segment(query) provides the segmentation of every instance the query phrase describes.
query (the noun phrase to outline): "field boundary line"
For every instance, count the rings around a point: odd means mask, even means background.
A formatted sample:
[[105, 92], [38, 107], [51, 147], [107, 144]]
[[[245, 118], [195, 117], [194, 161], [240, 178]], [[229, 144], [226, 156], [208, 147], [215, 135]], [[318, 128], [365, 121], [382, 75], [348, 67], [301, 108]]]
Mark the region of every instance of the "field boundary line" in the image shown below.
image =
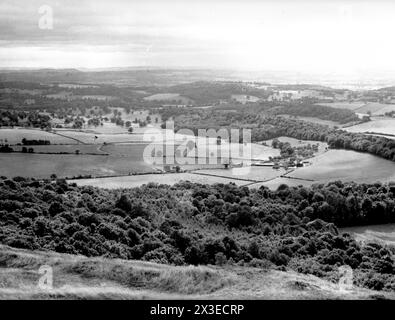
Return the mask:
[[52, 131], [52, 133], [66, 138], [71, 139], [78, 142], [82, 144], [88, 144], [90, 143], [86, 143], [76, 138], [64, 135], [64, 134], [59, 133], [55, 131]]
[[247, 179], [239, 178], [235, 177], [231, 177], [219, 175], [206, 173], [201, 173], [192, 171], [189, 173], [193, 174], [207, 176], [209, 176], [223, 178], [231, 180], [245, 181], [253, 183], [256, 183], [265, 182], [261, 180]]

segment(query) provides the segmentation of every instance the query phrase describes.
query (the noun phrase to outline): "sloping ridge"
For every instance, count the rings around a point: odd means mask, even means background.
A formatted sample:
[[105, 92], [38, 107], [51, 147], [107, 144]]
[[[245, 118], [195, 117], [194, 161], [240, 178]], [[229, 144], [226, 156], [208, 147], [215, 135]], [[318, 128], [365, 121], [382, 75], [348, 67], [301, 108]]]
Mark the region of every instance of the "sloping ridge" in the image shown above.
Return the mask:
[[[50, 252], [22, 250], [0, 245], [0, 299], [186, 299], [361, 299], [394, 298], [393, 294], [376, 292], [371, 290], [356, 288], [349, 291], [340, 291], [337, 285], [310, 275], [304, 275], [289, 271], [268, 270], [256, 268], [237, 266], [171, 266], [142, 261], [99, 258], [90, 258], [78, 255], [72, 255]], [[38, 270], [52, 267], [53, 289], [38, 286], [40, 278], [44, 275]]]

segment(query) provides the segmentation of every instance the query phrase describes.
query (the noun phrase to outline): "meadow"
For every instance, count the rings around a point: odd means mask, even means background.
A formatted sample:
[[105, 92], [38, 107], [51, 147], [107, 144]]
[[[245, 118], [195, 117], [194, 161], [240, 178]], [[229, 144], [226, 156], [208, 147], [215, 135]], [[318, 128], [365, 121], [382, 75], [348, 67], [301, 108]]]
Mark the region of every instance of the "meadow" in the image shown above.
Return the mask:
[[374, 133], [386, 135], [395, 135], [395, 118], [373, 118], [371, 121], [363, 123], [353, 126], [345, 128], [345, 131], [357, 133], [355, 132], [370, 133]]
[[51, 174], [55, 174], [59, 177], [70, 177], [82, 175], [102, 176], [115, 175], [127, 175], [134, 172], [150, 172], [154, 171], [153, 167], [147, 164], [142, 160], [113, 156], [91, 155], [75, 155], [71, 154], [61, 155], [11, 153], [7, 154], [0, 154], [0, 175], [11, 177], [19, 176], [43, 178], [49, 178]]
[[195, 183], [207, 184], [220, 183], [226, 184], [232, 182], [239, 186], [248, 185], [251, 182], [244, 180], [235, 180], [231, 178], [226, 178], [214, 176], [209, 176], [190, 173], [169, 173], [167, 174], [149, 174], [129, 176], [88, 179], [84, 179], [70, 180], [69, 182], [75, 183], [79, 186], [90, 186], [110, 189], [129, 188], [139, 187], [143, 185], [151, 183], [173, 185], [182, 181], [189, 181]]
[[291, 179], [284, 177], [279, 177], [268, 181], [256, 183], [249, 185], [250, 188], [255, 188], [266, 187], [272, 190], [277, 190], [279, 186], [286, 185], [290, 187], [296, 187], [301, 185], [305, 186], [309, 186], [313, 184], [315, 182], [305, 180]]
[[[74, 144], [68, 145], [40, 145], [32, 146], [34, 150], [34, 153], [69, 153], [90, 154], [99, 154], [103, 155], [108, 154], [101, 150], [99, 145]], [[23, 146], [16, 146], [12, 148], [16, 151], [22, 151]]]
[[[286, 176], [293, 178], [313, 180], [317, 182], [326, 182], [336, 180], [362, 182], [368, 182], [373, 183], [377, 181], [386, 182], [391, 181], [395, 181], [395, 163], [369, 154], [346, 150], [329, 150], [329, 151], [311, 159], [311, 165], [303, 168], [299, 168]], [[303, 184], [302, 181], [298, 184]]]
[[373, 115], [383, 115], [388, 112], [395, 111], [395, 105], [393, 104], [387, 104], [376, 102], [367, 102], [369, 103], [361, 102], [334, 102], [330, 103], [319, 103], [319, 105], [322, 105], [331, 107], [336, 108], [347, 109], [355, 111], [357, 113], [366, 114], [370, 112]]
[[194, 173], [200, 174], [237, 179], [255, 181], [264, 181], [273, 179], [278, 177], [286, 173], [286, 172], [283, 168], [276, 170], [271, 167], [265, 167], [254, 166], [250, 167], [246, 167], [227, 169], [211, 169], [199, 170]]
[[25, 138], [30, 140], [33, 139], [38, 140], [40, 139], [45, 140], [49, 140], [53, 144], [76, 144], [78, 141], [52, 133], [37, 129], [33, 129], [15, 128], [11, 129], [7, 128], [0, 128], [0, 142], [2, 142], [10, 144], [14, 144], [21, 143], [22, 139]]

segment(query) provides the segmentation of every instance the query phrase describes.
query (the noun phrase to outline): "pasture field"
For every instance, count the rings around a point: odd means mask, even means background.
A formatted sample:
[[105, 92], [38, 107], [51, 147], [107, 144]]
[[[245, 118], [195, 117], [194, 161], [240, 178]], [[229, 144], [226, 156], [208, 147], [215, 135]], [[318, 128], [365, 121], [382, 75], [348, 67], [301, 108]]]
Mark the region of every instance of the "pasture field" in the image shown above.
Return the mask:
[[317, 105], [327, 106], [329, 107], [336, 108], [353, 110], [357, 110], [366, 104], [364, 102], [360, 102], [356, 101], [358, 102], [337, 102], [321, 103], [317, 103]]
[[387, 104], [376, 102], [370, 102], [366, 103], [362, 102], [333, 102], [331, 103], [318, 103], [318, 105], [321, 105], [336, 108], [348, 109], [361, 114], [367, 114], [369, 111], [373, 115], [383, 115], [388, 112], [395, 111], [395, 104]]
[[346, 232], [350, 234], [360, 241], [369, 242], [378, 242], [394, 246], [395, 244], [395, 224], [383, 224], [381, 225], [373, 225], [353, 227], [343, 228], [339, 230], [342, 234]]
[[65, 83], [61, 83], [56, 85], [58, 85], [58, 87], [65, 88], [77, 89], [78, 88], [96, 88], [99, 86], [87, 84], [81, 84]]
[[308, 181], [304, 181], [293, 179], [286, 178], [282, 177], [278, 177], [269, 181], [252, 184], [248, 187], [255, 188], [259, 188], [263, 186], [267, 187], [272, 190], [276, 190], [280, 185], [284, 184], [290, 187], [295, 187], [301, 185], [305, 186], [309, 186], [313, 184], [315, 182]]
[[115, 133], [101, 134], [94, 132], [96, 131], [84, 130], [62, 129], [56, 129], [55, 131], [63, 136], [78, 140], [82, 143], [95, 144], [111, 143], [132, 142], [143, 142], [143, 134], [138, 134], [121, 133], [119, 134]]
[[360, 108], [356, 110], [359, 113], [363, 113], [367, 114], [369, 112], [373, 115], [383, 115], [387, 112], [395, 111], [395, 105], [393, 104], [386, 104], [374, 102], [371, 102], [366, 104]]
[[53, 144], [77, 144], [77, 141], [71, 139], [66, 137], [60, 136], [56, 134], [49, 132], [37, 129], [32, 129], [16, 128], [10, 129], [4, 128], [0, 128], [0, 138], [4, 143], [6, 139], [9, 144], [14, 144], [21, 143], [22, 139], [25, 138], [30, 140], [34, 139], [37, 140], [41, 139], [42, 140], [49, 140]]
[[43, 178], [49, 178], [51, 174], [55, 174], [59, 177], [70, 177], [82, 175], [102, 176], [115, 175], [127, 175], [134, 172], [151, 172], [155, 170], [153, 167], [147, 164], [142, 160], [127, 158], [110, 156], [94, 155], [58, 155], [10, 153], [12, 154], [0, 154], [0, 175], [11, 177], [19, 176]]
[[370, 132], [371, 133], [376, 133], [386, 135], [395, 135], [395, 118], [386, 118], [382, 119], [378, 118], [373, 118], [372, 121], [367, 122], [363, 123], [353, 126], [345, 128], [346, 131], [355, 133], [357, 132], [366, 133]]
[[[335, 180], [350, 181], [372, 183], [379, 181], [384, 182], [395, 181], [395, 163], [366, 153], [361, 153], [348, 150], [329, 150], [329, 151], [311, 159], [312, 165], [297, 169], [286, 176], [293, 177], [291, 178], [308, 179], [318, 182], [327, 182]], [[302, 180], [299, 184], [303, 184]]]
[[39, 89], [28, 89], [10, 88], [1, 88], [0, 91], [0, 93], [15, 93], [33, 95], [39, 95], [43, 93], [43, 90]]
[[124, 134], [128, 134], [128, 128], [119, 126], [114, 123], [108, 122], [103, 122], [103, 125], [98, 126], [88, 125], [84, 125], [83, 129], [85, 132], [89, 132], [97, 134], [118, 134], [122, 133]]
[[[43, 145], [31, 146], [34, 150], [35, 153], [63, 153], [61, 152], [70, 153], [74, 153], [78, 150], [80, 154], [106, 154], [106, 152], [101, 151], [99, 145], [91, 145], [75, 144], [71, 144], [69, 145]], [[22, 150], [22, 146], [16, 146], [12, 148], [16, 151], [20, 151]]]
[[282, 168], [278, 170], [273, 169], [270, 167], [264, 167], [252, 166], [250, 167], [245, 167], [225, 169], [208, 169], [195, 171], [196, 174], [201, 174], [214, 176], [218, 176], [237, 179], [241, 179], [255, 181], [263, 181], [272, 179], [281, 176], [287, 172]]
[[145, 184], [153, 183], [173, 185], [182, 181], [188, 181], [196, 183], [208, 184], [219, 183], [228, 183], [232, 182], [240, 186], [248, 184], [250, 183], [248, 181], [236, 180], [225, 178], [207, 176], [190, 173], [170, 173], [166, 174], [149, 174], [129, 176], [88, 179], [83, 179], [71, 180], [68, 182], [74, 182], [80, 186], [91, 186], [111, 189], [139, 187]]
[[[223, 154], [230, 154], [231, 158], [238, 159], [243, 159], [248, 160], [252, 159], [263, 160], [267, 160], [271, 157], [280, 156], [280, 150], [272, 148], [271, 146], [267, 146], [254, 143], [243, 145], [244, 144], [232, 143], [229, 144], [227, 143], [219, 146], [210, 143], [208, 149], [209, 154], [210, 150], [214, 150], [218, 147], [218, 154], [222, 153]], [[251, 152], [251, 157], [249, 156], [249, 152]]]
[[111, 100], [115, 99], [115, 97], [103, 95], [87, 95], [77, 96], [77, 95], [72, 97], [76, 98], [87, 99], [98, 100], [102, 101]]

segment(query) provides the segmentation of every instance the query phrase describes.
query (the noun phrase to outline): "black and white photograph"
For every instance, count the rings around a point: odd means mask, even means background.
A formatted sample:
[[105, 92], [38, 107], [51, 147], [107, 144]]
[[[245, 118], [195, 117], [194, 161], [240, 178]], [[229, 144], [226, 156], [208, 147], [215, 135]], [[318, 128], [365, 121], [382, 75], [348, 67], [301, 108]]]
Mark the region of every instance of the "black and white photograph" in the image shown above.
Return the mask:
[[[0, 300], [147, 300], [145, 316], [184, 318], [188, 314], [238, 316], [247, 311], [246, 301], [289, 300], [305, 301], [356, 300], [394, 300], [395, 292], [395, 1], [303, 0], [232, 1], [217, 0], [0, 0]], [[205, 301], [188, 308], [181, 301]]]

